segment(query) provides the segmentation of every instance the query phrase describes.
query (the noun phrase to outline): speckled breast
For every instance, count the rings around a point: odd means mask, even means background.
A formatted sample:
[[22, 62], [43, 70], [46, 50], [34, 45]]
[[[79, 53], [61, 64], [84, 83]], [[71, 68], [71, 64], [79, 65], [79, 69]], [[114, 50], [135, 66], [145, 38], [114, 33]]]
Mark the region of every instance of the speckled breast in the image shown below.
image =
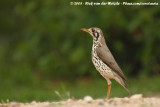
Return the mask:
[[95, 50], [94, 48], [92, 51], [92, 61], [98, 72], [105, 78], [111, 78], [109, 79], [114, 78], [114, 74], [112, 70], [104, 63], [103, 62], [97, 55], [96, 51]]

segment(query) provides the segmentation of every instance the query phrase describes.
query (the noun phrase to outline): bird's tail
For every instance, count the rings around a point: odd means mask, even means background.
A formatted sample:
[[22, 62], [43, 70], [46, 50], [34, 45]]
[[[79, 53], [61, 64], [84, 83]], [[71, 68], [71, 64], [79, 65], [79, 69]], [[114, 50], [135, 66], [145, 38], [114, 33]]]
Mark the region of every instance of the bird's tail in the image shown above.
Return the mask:
[[124, 88], [128, 93], [129, 96], [130, 94], [130, 92], [128, 88], [127, 89], [127, 85], [126, 81], [119, 77], [119, 78], [114, 79], [118, 82], [118, 83], [124, 87]]
[[122, 85], [128, 93], [129, 96], [130, 94], [130, 90], [126, 87], [128, 86], [124, 86]]

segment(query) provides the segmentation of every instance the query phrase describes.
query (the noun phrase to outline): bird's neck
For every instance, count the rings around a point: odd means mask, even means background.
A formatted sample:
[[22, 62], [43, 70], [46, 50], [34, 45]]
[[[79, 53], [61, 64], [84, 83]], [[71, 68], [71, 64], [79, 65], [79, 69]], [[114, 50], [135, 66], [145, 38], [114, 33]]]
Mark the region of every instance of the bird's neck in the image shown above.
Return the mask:
[[102, 46], [101, 45], [98, 41], [93, 40], [93, 46], [91, 46], [95, 49]]
[[94, 57], [98, 58], [96, 51], [96, 49], [100, 47], [101, 46], [99, 42], [95, 41], [93, 41], [92, 50], [92, 60]]
[[92, 57], [97, 57], [96, 49], [102, 46], [101, 45], [99, 42], [93, 40], [92, 51]]

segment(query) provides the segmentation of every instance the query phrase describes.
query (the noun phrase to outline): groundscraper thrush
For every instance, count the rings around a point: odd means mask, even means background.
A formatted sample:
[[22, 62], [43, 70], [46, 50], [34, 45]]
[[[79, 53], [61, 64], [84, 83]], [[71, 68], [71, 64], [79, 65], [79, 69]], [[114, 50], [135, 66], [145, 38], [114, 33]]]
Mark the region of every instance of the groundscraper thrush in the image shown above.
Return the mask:
[[105, 39], [102, 32], [100, 28], [91, 28], [87, 29], [83, 28], [84, 29], [80, 29], [82, 30], [89, 33], [93, 38], [92, 53], [92, 61], [95, 67], [100, 74], [106, 79], [108, 83], [108, 87], [107, 98], [108, 99], [110, 98], [110, 94], [111, 88], [112, 83], [110, 79], [114, 79], [126, 89], [128, 93], [130, 93], [126, 85], [126, 83], [127, 79], [118, 65], [115, 60], [111, 53], [106, 44]]

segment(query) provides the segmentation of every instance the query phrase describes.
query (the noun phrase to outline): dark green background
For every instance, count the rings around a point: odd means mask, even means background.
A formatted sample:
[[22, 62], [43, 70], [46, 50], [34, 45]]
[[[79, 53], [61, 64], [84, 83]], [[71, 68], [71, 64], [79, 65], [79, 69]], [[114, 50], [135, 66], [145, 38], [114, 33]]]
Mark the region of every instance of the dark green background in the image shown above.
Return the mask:
[[[137, 87], [137, 83], [136, 79], [141, 78], [151, 79], [160, 74], [160, 6], [83, 6], [71, 6], [69, 0], [41, 0], [37, 1], [31, 0], [26, 1], [24, 0], [1, 0], [0, 3], [0, 48], [0, 100], [7, 100], [5, 99], [20, 101], [27, 101], [38, 100], [42, 101], [49, 100], [58, 100], [54, 92], [55, 90], [66, 93], [68, 89], [72, 95], [70, 96], [77, 98], [81, 98], [88, 93], [95, 98], [105, 96], [105, 91], [100, 92], [97, 90], [107, 90], [107, 83], [96, 71], [91, 61], [91, 57], [92, 37], [86, 33], [79, 30], [83, 28], [97, 27], [101, 28], [106, 39], [106, 42], [111, 51], [124, 73], [129, 78], [130, 82], [135, 81], [133, 86]], [[87, 92], [84, 88], [93, 87], [95, 88], [89, 90], [95, 90], [95, 92]], [[117, 93], [112, 96], [122, 96], [127, 94], [119, 95], [115, 87], [111, 88]], [[141, 79], [144, 86], [144, 89], [148, 88], [145, 83], [145, 79]], [[103, 87], [96, 90], [96, 84]], [[156, 88], [156, 92], [159, 92], [160, 87]], [[124, 89], [117, 84], [119, 89], [124, 90]], [[156, 82], [160, 81], [157, 76]], [[101, 84], [104, 80], [105, 84]], [[156, 84], [157, 87], [160, 84]], [[62, 96], [63, 99], [66, 96]], [[142, 1], [147, 2], [147, 0]]]

